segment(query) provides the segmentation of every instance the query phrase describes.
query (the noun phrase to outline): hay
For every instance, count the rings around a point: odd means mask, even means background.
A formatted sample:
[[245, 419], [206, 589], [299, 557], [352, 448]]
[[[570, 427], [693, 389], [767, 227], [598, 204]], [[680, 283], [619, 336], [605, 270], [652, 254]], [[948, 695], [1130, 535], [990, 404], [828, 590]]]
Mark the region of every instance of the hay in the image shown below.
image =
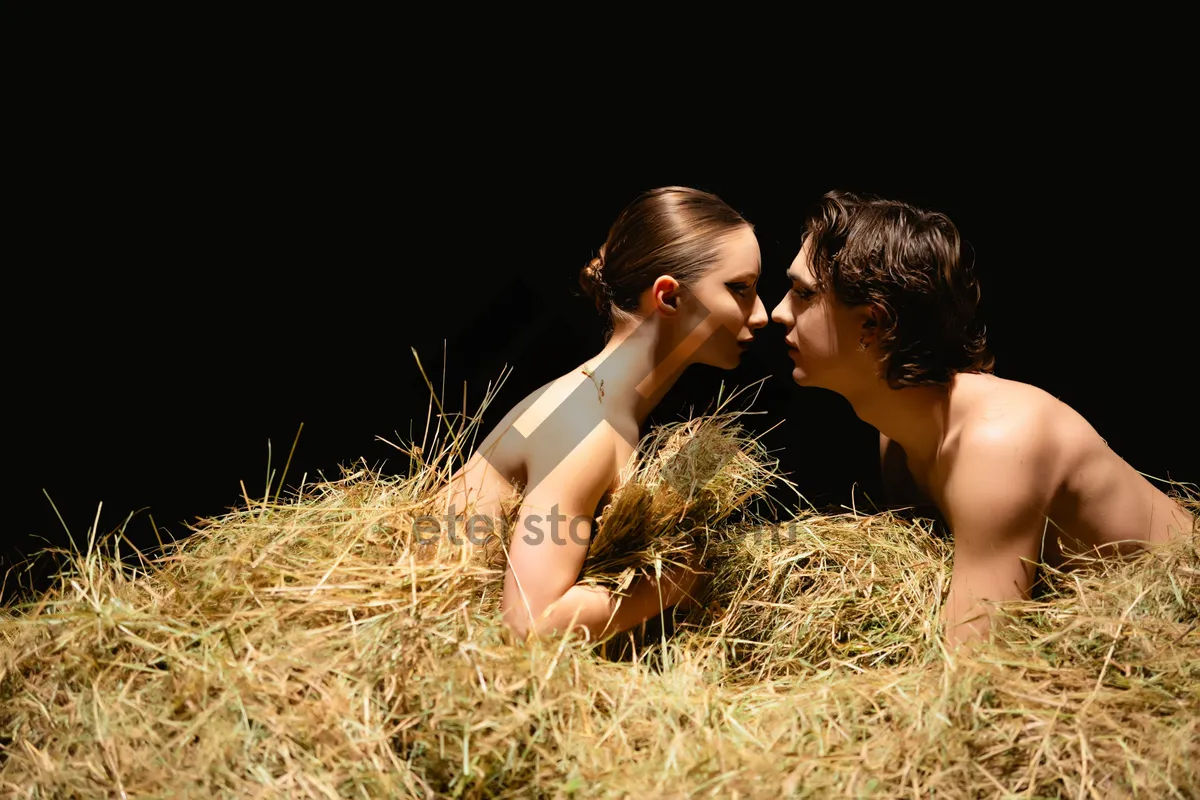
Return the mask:
[[780, 478], [777, 460], [770, 456], [757, 437], [750, 435], [740, 421], [745, 412], [721, 410], [714, 414], [695, 417], [683, 422], [658, 426], [640, 445], [638, 455], [602, 514], [582, 572], [587, 579], [607, 579], [624, 586], [637, 574], [652, 572], [671, 556], [686, 559], [690, 554], [702, 559], [715, 533], [735, 516], [743, 522], [760, 520], [763, 510], [770, 507], [769, 487]]
[[588, 574], [619, 583], [662, 558], [699, 545], [712, 576], [706, 601], [676, 634], [625, 663], [605, 659], [597, 647], [575, 638], [514, 644], [498, 622], [499, 572], [472, 550], [443, 542], [419, 555], [410, 525], [430, 504], [430, 460], [395, 478], [363, 470], [304, 487], [285, 500], [254, 502], [199, 527], [193, 535], [131, 568], [101, 541], [74, 556], [57, 587], [27, 606], [6, 608], [0, 626], [0, 785], [13, 797], [576, 797], [681, 796], [1194, 797], [1200, 790], [1197, 759], [1200, 736], [1200, 542], [1196, 534], [1133, 559], [1053, 578], [1047, 596], [1005, 608], [1011, 619], [996, 643], [952, 657], [941, 650], [934, 621], [951, 566], [947, 549], [924, 522], [878, 516], [801, 514], [781, 537], [740, 505], [759, 497], [773, 462], [729, 417], [693, 420], [660, 430], [604, 515]]
[[917, 666], [940, 658], [938, 611], [948, 586], [952, 547], [934, 534], [926, 521], [906, 524], [890, 514], [863, 516], [853, 514], [823, 515], [810, 510], [784, 524], [730, 531], [713, 549], [708, 560], [714, 575], [705, 604], [717, 615], [705, 633], [713, 646], [726, 647], [744, 680], [762, 680], [797, 670], [808, 672], [833, 668], [859, 669], [892, 666]]

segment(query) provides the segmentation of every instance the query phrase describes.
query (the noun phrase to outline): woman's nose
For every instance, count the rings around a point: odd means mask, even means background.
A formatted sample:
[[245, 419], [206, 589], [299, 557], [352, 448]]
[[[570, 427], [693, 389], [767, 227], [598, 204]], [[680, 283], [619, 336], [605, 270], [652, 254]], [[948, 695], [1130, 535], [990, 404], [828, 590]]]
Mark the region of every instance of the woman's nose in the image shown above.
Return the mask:
[[754, 308], [747, 322], [748, 327], [752, 330], [757, 330], [766, 326], [769, 320], [766, 310], [761, 298], [756, 296]]

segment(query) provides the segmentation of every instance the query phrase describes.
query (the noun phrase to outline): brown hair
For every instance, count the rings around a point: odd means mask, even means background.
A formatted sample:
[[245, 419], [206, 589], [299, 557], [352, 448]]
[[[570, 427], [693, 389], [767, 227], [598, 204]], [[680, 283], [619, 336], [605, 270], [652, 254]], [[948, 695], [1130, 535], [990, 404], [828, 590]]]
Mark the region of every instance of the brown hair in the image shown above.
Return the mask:
[[831, 290], [838, 301], [849, 307], [871, 304], [880, 312], [877, 330], [881, 372], [891, 387], [947, 384], [957, 372], [992, 372], [994, 360], [987, 350], [985, 328], [977, 319], [980, 290], [972, 265], [962, 262], [960, 233], [948, 216], [896, 201], [835, 190], [826, 194], [805, 227], [805, 236], [812, 239], [811, 265], [820, 291]]
[[712, 267], [721, 255], [719, 247], [723, 239], [743, 225], [753, 227], [738, 213], [714, 194], [686, 187], [668, 186], [645, 191], [622, 210], [611, 227], [598, 255], [580, 271], [579, 282], [606, 320], [607, 333], [611, 333], [616, 321], [636, 310], [641, 295], [659, 276], [668, 275], [687, 286]]

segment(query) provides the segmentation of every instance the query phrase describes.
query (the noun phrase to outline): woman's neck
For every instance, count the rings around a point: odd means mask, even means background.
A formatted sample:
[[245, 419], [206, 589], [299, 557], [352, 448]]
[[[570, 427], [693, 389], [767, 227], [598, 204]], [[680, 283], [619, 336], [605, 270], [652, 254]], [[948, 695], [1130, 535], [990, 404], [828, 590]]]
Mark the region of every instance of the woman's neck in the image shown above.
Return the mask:
[[605, 405], [632, 416], [640, 427], [682, 374], [691, 361], [687, 349], [673, 345], [662, 335], [662, 330], [655, 320], [644, 320], [637, 323], [626, 323], [617, 327], [606, 346], [595, 356], [587, 361], [582, 367], [595, 383]]

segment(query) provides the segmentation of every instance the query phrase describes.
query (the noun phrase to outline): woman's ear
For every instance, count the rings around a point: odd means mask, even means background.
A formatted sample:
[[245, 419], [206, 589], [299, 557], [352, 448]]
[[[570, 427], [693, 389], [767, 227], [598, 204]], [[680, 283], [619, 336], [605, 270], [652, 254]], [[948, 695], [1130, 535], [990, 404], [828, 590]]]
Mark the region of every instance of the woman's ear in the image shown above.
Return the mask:
[[677, 279], [664, 275], [657, 278], [652, 286], [652, 292], [653, 310], [658, 313], [669, 315], [676, 313], [679, 309], [680, 291], [680, 285]]

